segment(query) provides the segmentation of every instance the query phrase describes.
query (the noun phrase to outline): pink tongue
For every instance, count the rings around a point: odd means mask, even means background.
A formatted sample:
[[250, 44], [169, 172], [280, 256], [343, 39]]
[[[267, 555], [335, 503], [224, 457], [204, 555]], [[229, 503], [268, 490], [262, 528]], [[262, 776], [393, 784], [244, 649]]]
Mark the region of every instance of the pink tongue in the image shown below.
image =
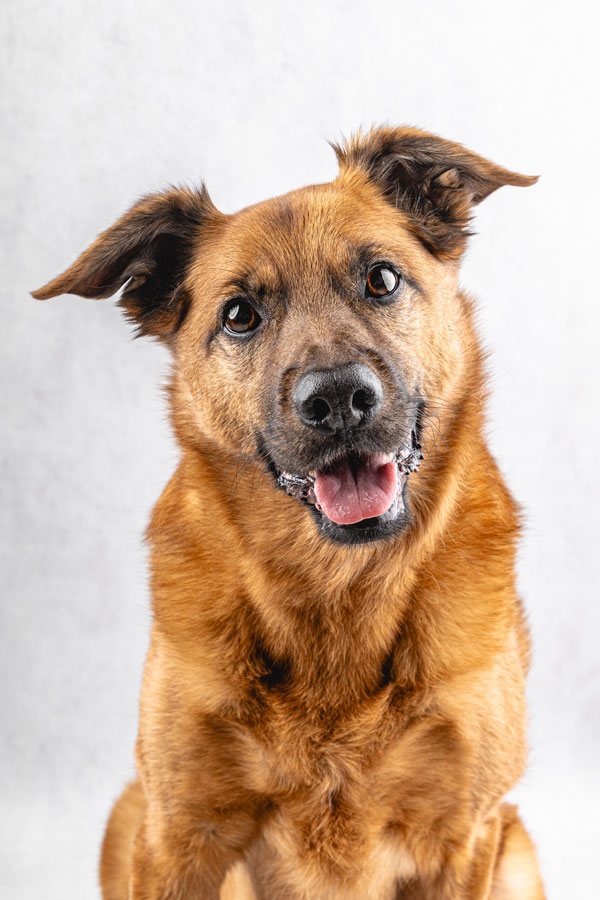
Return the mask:
[[398, 484], [398, 474], [396, 462], [386, 462], [383, 454], [376, 454], [360, 462], [353, 471], [347, 461], [342, 462], [334, 469], [325, 473], [317, 474], [314, 486], [317, 503], [329, 519], [338, 524], [350, 524], [385, 513], [391, 506], [396, 495]]

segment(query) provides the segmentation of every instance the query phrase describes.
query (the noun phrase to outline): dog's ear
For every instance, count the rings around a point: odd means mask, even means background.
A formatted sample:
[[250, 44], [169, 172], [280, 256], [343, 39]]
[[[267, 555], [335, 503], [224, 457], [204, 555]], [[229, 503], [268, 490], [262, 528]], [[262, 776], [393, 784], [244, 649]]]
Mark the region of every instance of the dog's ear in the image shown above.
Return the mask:
[[199, 190], [175, 189], [144, 197], [100, 236], [66, 271], [32, 294], [33, 298], [42, 300], [65, 293], [91, 298], [108, 298], [125, 286], [119, 303], [129, 319], [137, 325], [137, 333], [166, 338], [177, 330], [186, 314], [189, 302], [183, 282], [187, 267], [204, 226], [221, 215], [212, 203], [203, 185]]
[[525, 176], [505, 169], [468, 150], [461, 145], [409, 127], [377, 128], [364, 135], [359, 133], [341, 145], [333, 145], [342, 171], [359, 168], [378, 186], [389, 201], [410, 216], [422, 241], [433, 254], [443, 259], [457, 259], [464, 250], [471, 216], [471, 208], [503, 185], [527, 186], [537, 182], [537, 176]]

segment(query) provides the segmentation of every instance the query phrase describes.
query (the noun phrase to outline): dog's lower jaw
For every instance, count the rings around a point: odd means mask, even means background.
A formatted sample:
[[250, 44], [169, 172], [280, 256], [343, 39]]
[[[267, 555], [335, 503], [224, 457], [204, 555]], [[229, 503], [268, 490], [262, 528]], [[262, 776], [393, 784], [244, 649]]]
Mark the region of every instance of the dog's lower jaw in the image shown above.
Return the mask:
[[411, 522], [410, 507], [407, 498], [407, 486], [410, 474], [418, 470], [424, 456], [414, 431], [411, 435], [411, 446], [401, 448], [393, 454], [388, 454], [387, 461], [396, 463], [397, 469], [397, 488], [391, 503], [385, 511], [374, 517], [366, 517], [355, 522], [344, 524], [335, 521], [326, 514], [318, 501], [315, 489], [315, 473], [303, 476], [276, 470], [277, 483], [289, 496], [303, 503], [308, 507], [321, 535], [325, 538], [339, 544], [355, 545], [383, 540], [391, 540], [407, 530]]
[[380, 516], [361, 520], [360, 522], [346, 525], [335, 523], [330, 519], [314, 505], [310, 505], [310, 512], [317, 526], [322, 537], [335, 543], [340, 544], [352, 545], [370, 543], [378, 541], [392, 540], [407, 530], [412, 520], [410, 509], [405, 493], [406, 480], [398, 491], [390, 508]]

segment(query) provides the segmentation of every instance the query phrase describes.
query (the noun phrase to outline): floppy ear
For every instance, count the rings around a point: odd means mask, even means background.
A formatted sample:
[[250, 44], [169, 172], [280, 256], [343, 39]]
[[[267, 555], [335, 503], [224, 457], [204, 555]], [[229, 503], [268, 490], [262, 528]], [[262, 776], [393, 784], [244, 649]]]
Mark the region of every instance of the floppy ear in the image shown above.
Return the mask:
[[466, 149], [461, 145], [409, 127], [391, 128], [376, 128], [364, 135], [359, 133], [341, 145], [333, 145], [342, 171], [358, 167], [376, 184], [391, 203], [411, 216], [420, 238], [430, 251], [440, 258], [457, 259], [464, 250], [471, 216], [471, 208], [503, 185], [527, 186], [537, 182], [537, 176], [525, 176], [507, 170]]
[[129, 319], [138, 325], [137, 335], [150, 334], [164, 338], [174, 333], [183, 321], [189, 304], [183, 281], [193, 250], [204, 224], [219, 215], [203, 185], [199, 190], [175, 189], [144, 197], [100, 236], [66, 271], [32, 294], [33, 298], [42, 300], [65, 293], [74, 294], [88, 298], [108, 298], [125, 286], [119, 303]]

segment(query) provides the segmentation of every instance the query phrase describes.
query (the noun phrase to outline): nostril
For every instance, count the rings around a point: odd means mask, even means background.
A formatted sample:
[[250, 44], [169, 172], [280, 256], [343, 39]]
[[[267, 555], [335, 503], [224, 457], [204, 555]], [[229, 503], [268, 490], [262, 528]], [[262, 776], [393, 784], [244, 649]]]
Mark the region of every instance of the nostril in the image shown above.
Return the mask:
[[310, 406], [310, 418], [314, 421], [320, 423], [324, 422], [331, 413], [331, 406], [323, 399], [319, 397], [314, 398]]
[[373, 392], [365, 389], [360, 389], [355, 391], [352, 397], [351, 402], [353, 409], [362, 413], [369, 411], [376, 404], [376, 399], [373, 394]]

